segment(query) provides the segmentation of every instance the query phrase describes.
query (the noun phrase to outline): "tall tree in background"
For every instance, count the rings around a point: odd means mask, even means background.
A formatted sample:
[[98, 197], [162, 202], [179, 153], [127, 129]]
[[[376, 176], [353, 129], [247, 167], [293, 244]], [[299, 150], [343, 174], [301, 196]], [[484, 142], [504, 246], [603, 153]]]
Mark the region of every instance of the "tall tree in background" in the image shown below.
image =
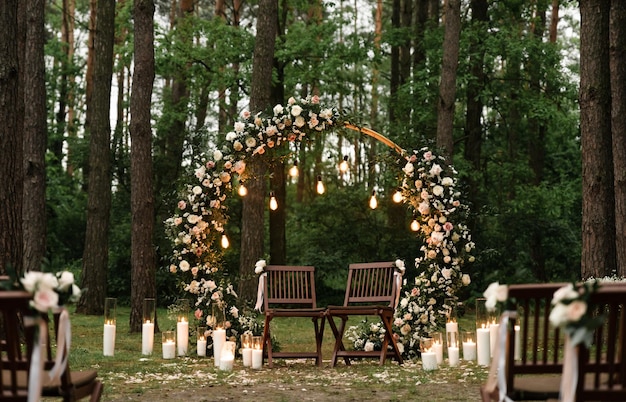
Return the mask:
[[154, 43], [154, 2], [150, 0], [134, 0], [134, 70], [130, 106], [131, 112], [130, 131], [132, 147], [131, 152], [131, 261], [132, 266], [130, 332], [139, 332], [142, 327], [143, 302], [145, 298], [156, 298], [156, 262], [153, 242], [154, 222], [154, 197], [152, 155], [151, 104], [152, 91], [155, 74]]
[[[255, 294], [256, 284], [254, 269], [255, 262], [263, 255], [264, 233], [265, 191], [265, 176], [266, 164], [262, 157], [257, 155], [250, 158], [246, 168], [250, 177], [246, 182], [248, 194], [243, 200], [241, 249], [239, 294], [245, 300], [252, 300]], [[250, 110], [254, 113], [271, 107], [272, 81], [272, 72], [276, 34], [276, 23], [278, 11], [276, 0], [260, 0], [257, 14], [256, 35], [253, 59], [253, 66], [250, 96]]]
[[626, 1], [614, 0], [611, 3], [610, 20], [610, 74], [612, 107], [611, 108], [611, 125], [613, 149], [615, 208], [616, 258], [617, 276], [626, 277], [626, 236], [623, 235], [626, 231]]
[[23, 77], [24, 127], [23, 149], [24, 154], [23, 217], [22, 223], [23, 231], [23, 253], [25, 271], [40, 270], [46, 254], [46, 185], [45, 156], [47, 144], [47, 121], [44, 55], [44, 20], [45, 0], [27, 0], [25, 12], [26, 21], [25, 28], [24, 66], [21, 76]]
[[87, 289], [77, 304], [77, 311], [86, 314], [102, 314], [104, 307], [104, 301], [107, 291], [108, 248], [111, 200], [111, 159], [110, 142], [111, 138], [110, 115], [111, 82], [113, 66], [113, 47], [115, 27], [115, 0], [99, 0], [97, 4], [96, 29], [94, 39], [94, 70], [93, 95], [87, 107], [89, 126], [87, 127], [90, 139], [87, 222], [83, 258], [81, 287]]
[[603, 0], [580, 0], [581, 23], [580, 60], [580, 120], [583, 168], [582, 209], [582, 241], [581, 274], [584, 279], [591, 276], [600, 277], [611, 274], [615, 269], [615, 199], [613, 189], [614, 183], [611, 126], [611, 89], [609, 59], [609, 26], [610, 2]]
[[456, 94], [456, 83], [459, 54], [461, 22], [460, 15], [460, 0], [449, 0], [446, 2], [445, 15], [445, 30], [443, 48], [443, 56], [439, 94], [437, 116], [437, 146], [442, 149], [448, 161], [452, 161], [454, 145], [453, 130]]
[[23, 164], [22, 141], [22, 129], [19, 125], [18, 112], [18, 93], [19, 77], [18, 48], [18, 29], [17, 18], [18, 0], [5, 0], [0, 3], [0, 122], [0, 182], [2, 186], [0, 193], [0, 273], [6, 273], [6, 266], [11, 266], [21, 272], [23, 255], [22, 230], [22, 193], [23, 181], [22, 168]]

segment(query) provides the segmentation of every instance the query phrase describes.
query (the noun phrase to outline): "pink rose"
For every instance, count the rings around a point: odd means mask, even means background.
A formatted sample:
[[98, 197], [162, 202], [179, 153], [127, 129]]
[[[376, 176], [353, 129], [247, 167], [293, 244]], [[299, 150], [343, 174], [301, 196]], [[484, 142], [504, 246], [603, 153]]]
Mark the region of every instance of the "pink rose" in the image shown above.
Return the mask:
[[178, 203], [178, 207], [180, 210], [184, 210], [186, 207], [186, 202], [184, 200], [180, 200]]
[[194, 313], [195, 318], [199, 320], [203, 315], [203, 314], [202, 310], [198, 309], [196, 309]]

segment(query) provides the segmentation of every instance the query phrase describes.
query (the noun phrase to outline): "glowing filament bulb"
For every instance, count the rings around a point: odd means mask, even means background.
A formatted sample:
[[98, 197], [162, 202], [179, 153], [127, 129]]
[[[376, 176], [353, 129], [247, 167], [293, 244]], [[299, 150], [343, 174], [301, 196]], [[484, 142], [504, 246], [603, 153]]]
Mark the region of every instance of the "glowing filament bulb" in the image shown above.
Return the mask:
[[221, 244], [222, 248], [227, 249], [229, 246], [230, 245], [228, 237], [224, 234], [221, 238]]
[[348, 171], [349, 167], [348, 161], [348, 157], [347, 155], [343, 157], [343, 159], [339, 165], [339, 169], [341, 173], [345, 173]]
[[401, 190], [401, 188], [398, 188], [392, 197], [393, 202], [398, 203], [402, 202], [403, 198]]
[[375, 209], [376, 209], [378, 204], [377, 201], [376, 196], [376, 192], [377, 191], [373, 190], [369, 202], [369, 207], [374, 210]]
[[292, 177], [297, 177], [299, 174], [299, 170], [297, 164], [297, 160], [296, 162], [295, 160], [293, 165], [289, 170], [289, 175]]
[[238, 193], [241, 197], [242, 195], [242, 197], [247, 195], [248, 191], [246, 187], [242, 184], [239, 186]]
[[318, 175], [317, 178], [317, 182], [316, 189], [318, 194], [324, 194], [325, 190], [325, 187], [323, 182], [322, 181], [321, 175]]
[[410, 227], [412, 231], [416, 232], [419, 231], [420, 227], [420, 225], [416, 218], [411, 223]]
[[278, 209], [278, 204], [277, 200], [273, 191], [269, 193], [271, 194], [270, 195], [269, 206], [272, 211], [274, 211]]

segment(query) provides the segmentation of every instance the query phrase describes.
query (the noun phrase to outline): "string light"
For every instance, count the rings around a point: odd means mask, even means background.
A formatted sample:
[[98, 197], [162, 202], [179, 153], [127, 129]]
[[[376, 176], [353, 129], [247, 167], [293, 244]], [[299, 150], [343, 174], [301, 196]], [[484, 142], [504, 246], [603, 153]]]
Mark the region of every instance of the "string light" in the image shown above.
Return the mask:
[[227, 249], [229, 246], [230, 245], [228, 237], [224, 234], [221, 237], [221, 244], [222, 248]]
[[339, 165], [339, 169], [341, 173], [345, 173], [347, 172], [349, 168], [348, 157], [349, 156], [345, 155]]
[[377, 201], [376, 196], [376, 192], [377, 191], [373, 190], [369, 201], [369, 205], [372, 210], [376, 209], [378, 204]]
[[238, 194], [242, 197], [246, 196], [248, 192], [247, 188], [245, 187], [243, 183], [241, 183], [238, 189]]
[[274, 211], [278, 209], [278, 204], [277, 200], [273, 191], [271, 191], [270, 194], [269, 206], [272, 211]]
[[417, 219], [413, 219], [413, 220], [410, 225], [410, 229], [415, 232], [419, 231], [420, 227], [420, 225]]
[[324, 194], [325, 190], [325, 188], [321, 175], [318, 175], [317, 178], [317, 182], [316, 189], [318, 194]]
[[296, 177], [299, 175], [299, 171], [296, 160], [295, 159], [293, 165], [289, 170], [289, 174], [290, 176], [295, 178]]
[[403, 201], [402, 190], [401, 188], [398, 188], [392, 197], [393, 202], [398, 203], [402, 202]]

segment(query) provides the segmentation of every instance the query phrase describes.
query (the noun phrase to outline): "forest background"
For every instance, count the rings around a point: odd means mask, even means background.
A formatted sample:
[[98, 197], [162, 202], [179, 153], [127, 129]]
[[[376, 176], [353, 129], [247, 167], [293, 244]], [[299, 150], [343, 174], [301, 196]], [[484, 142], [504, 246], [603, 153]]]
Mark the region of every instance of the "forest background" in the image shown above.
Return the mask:
[[[319, 96], [322, 104], [337, 107], [351, 123], [376, 130], [409, 151], [427, 145], [439, 147], [457, 169], [472, 214], [469, 224], [476, 247], [476, 261], [466, 269], [473, 279], [465, 298], [481, 293], [490, 281], [542, 282], [625, 274], [624, 214], [624, 126], [624, 5], [618, 1], [414, 0], [335, 2], [303, 1], [216, 1], [10, 0], [1, 4], [0, 110], [2, 115], [0, 218], [2, 226], [0, 272], [13, 265], [20, 271], [32, 269], [70, 269], [80, 277], [92, 296], [80, 300], [78, 311], [101, 314], [105, 295], [138, 307], [145, 296], [156, 295], [161, 305], [169, 305], [179, 294], [169, 270], [171, 246], [163, 227], [204, 153], [220, 144], [243, 110], [260, 111], [293, 97]], [[224, 265], [246, 301], [254, 298], [253, 262], [266, 254], [272, 263], [307, 264], [316, 266], [320, 304], [340, 301], [349, 262], [404, 259], [409, 269], [420, 252], [405, 208], [391, 202], [399, 172], [388, 148], [372, 139], [340, 129], [320, 136], [265, 166], [268, 176], [252, 192], [263, 206], [270, 188], [285, 208], [262, 214], [255, 223], [246, 222], [246, 201], [230, 196], [228, 233], [231, 246], [224, 254]], [[272, 89], [260, 102], [253, 89], [264, 79]], [[328, 188], [323, 196], [315, 194], [315, 179], [321, 174]], [[348, 175], [337, 170], [345, 155], [351, 163]], [[380, 202], [374, 211], [366, 203], [374, 190]], [[289, 179], [287, 169], [297, 161], [300, 176]], [[261, 246], [248, 243], [251, 235]]]

